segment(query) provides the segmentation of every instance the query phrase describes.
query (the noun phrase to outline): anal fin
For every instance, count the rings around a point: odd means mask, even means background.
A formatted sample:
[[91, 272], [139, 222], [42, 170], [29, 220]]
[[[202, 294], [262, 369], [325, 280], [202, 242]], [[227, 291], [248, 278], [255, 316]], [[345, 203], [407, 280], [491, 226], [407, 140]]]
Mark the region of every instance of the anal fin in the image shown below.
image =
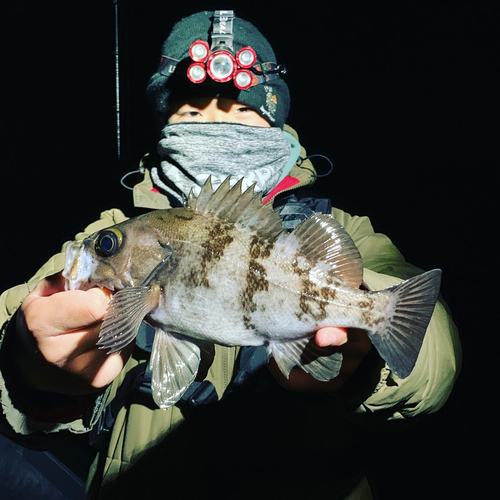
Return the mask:
[[315, 342], [313, 338], [306, 338], [291, 342], [271, 342], [267, 350], [274, 358], [283, 375], [288, 379], [290, 373], [293, 367], [297, 366], [320, 381], [328, 381], [336, 377], [340, 371], [342, 363], [342, 355], [335, 347], [319, 347]]

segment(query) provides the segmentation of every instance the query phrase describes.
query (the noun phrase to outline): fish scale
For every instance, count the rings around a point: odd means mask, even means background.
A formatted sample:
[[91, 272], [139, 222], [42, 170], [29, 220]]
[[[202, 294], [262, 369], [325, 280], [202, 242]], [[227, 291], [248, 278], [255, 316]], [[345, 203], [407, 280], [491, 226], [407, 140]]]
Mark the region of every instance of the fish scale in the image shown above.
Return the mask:
[[231, 187], [229, 177], [214, 192], [209, 179], [197, 197], [191, 193], [185, 207], [151, 212], [96, 233], [83, 241], [69, 244], [64, 275], [71, 288], [87, 289], [96, 286], [105, 286], [115, 291], [102, 324], [98, 345], [112, 353], [117, 352], [133, 341], [142, 320], [157, 328], [151, 359], [153, 397], [160, 408], [168, 408], [178, 400], [196, 377], [202, 351], [211, 343], [228, 346], [265, 345], [286, 378], [295, 365], [319, 380], [330, 380], [338, 375], [343, 360], [339, 350], [317, 346], [313, 339], [316, 329], [325, 326], [354, 327], [364, 329], [380, 355], [397, 376], [407, 377], [415, 365], [438, 295], [441, 271], [433, 270], [382, 291], [366, 291], [361, 288], [363, 267], [359, 251], [349, 235], [333, 217], [316, 213], [303, 221], [290, 233], [283, 230], [279, 213], [267, 205], [262, 205], [262, 197], [251, 189], [241, 192], [241, 180]]

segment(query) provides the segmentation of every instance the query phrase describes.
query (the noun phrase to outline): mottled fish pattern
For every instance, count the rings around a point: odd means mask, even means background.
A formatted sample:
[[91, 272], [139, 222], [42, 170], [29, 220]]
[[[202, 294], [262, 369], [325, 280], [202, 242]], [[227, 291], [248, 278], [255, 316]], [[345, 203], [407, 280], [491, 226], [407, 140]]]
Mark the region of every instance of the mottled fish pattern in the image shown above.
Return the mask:
[[319, 380], [329, 380], [338, 375], [343, 357], [336, 349], [318, 347], [312, 339], [316, 330], [324, 325], [366, 329], [374, 346], [397, 376], [406, 377], [413, 369], [438, 296], [441, 271], [433, 270], [382, 291], [361, 290], [363, 266], [358, 249], [343, 227], [330, 215], [315, 214], [300, 223], [292, 233], [283, 230], [279, 213], [267, 205], [262, 205], [262, 197], [251, 189], [241, 192], [241, 181], [231, 188], [229, 177], [217, 190], [213, 190], [209, 179], [197, 197], [191, 194], [184, 207], [150, 212], [94, 234], [82, 241], [74, 242], [68, 247], [64, 275], [70, 288], [88, 289], [94, 286], [106, 287], [115, 291], [102, 325], [99, 344], [111, 353], [119, 351], [134, 340], [141, 322], [146, 321], [157, 329], [151, 359], [153, 396], [158, 405], [164, 409], [176, 403], [195, 378], [202, 353], [209, 342], [224, 345], [265, 345], [287, 378], [293, 366], [298, 366]]

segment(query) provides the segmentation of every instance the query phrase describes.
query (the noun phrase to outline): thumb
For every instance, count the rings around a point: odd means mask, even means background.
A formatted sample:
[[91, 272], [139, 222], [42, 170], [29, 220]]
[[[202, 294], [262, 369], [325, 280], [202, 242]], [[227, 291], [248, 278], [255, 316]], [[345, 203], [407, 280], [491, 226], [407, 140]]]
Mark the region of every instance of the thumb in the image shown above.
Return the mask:
[[107, 289], [93, 288], [87, 291], [75, 290], [65, 291], [63, 281], [56, 278], [41, 281], [33, 291], [25, 300], [22, 307], [26, 324], [31, 332], [52, 336], [88, 327], [103, 319], [112, 294]]
[[318, 330], [315, 338], [317, 345], [321, 347], [334, 346], [340, 346], [346, 343], [348, 339], [347, 332], [346, 328], [338, 327], [325, 327]]

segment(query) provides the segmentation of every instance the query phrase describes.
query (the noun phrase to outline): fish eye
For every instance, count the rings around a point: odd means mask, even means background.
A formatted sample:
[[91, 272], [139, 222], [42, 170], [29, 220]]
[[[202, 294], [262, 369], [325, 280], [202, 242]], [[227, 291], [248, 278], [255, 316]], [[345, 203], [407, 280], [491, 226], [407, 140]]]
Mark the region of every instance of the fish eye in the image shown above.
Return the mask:
[[99, 234], [95, 243], [95, 250], [99, 255], [107, 257], [114, 255], [120, 246], [122, 242], [122, 236], [121, 232], [114, 228], [103, 231]]

